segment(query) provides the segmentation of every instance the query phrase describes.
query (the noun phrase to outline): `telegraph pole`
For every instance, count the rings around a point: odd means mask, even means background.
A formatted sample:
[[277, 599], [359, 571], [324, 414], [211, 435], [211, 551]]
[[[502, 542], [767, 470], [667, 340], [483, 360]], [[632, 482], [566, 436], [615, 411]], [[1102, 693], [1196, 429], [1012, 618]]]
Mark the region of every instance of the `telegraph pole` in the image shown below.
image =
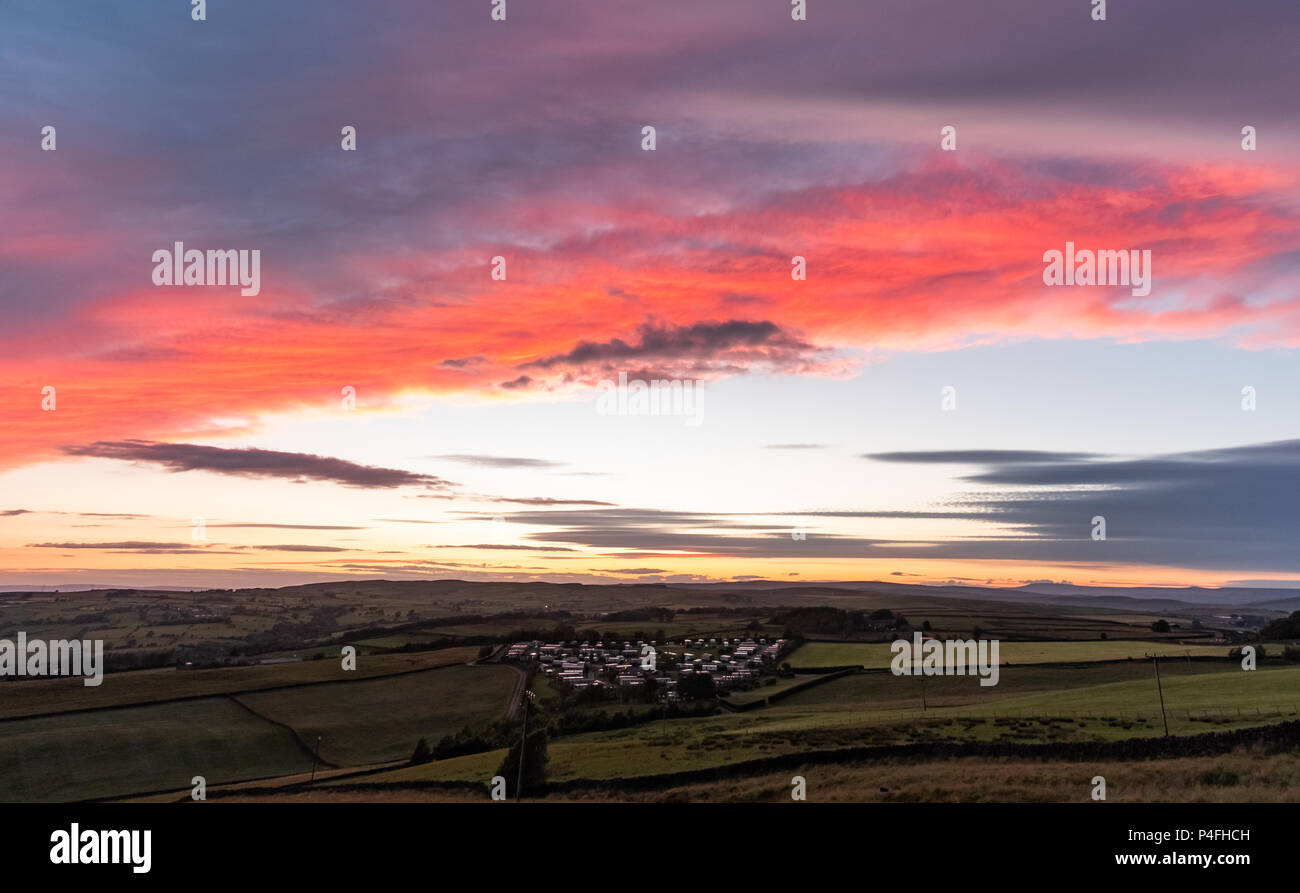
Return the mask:
[[523, 778], [526, 749], [526, 740], [529, 703], [533, 697], [533, 692], [530, 690], [525, 690], [523, 700], [524, 713], [523, 728], [521, 739], [516, 794], [516, 803], [520, 800], [522, 789], [522, 782]]
[[313, 765], [311, 775], [311, 782], [314, 782], [314, 777], [317, 765], [320, 744], [322, 736], [318, 734], [313, 754]]
[[1161, 682], [1158, 665], [1158, 655], [1154, 654], [1147, 655], [1152, 658], [1155, 669], [1155, 673], [1162, 712], [1162, 719], [1164, 727], [1164, 736], [1168, 737], [1169, 733]]

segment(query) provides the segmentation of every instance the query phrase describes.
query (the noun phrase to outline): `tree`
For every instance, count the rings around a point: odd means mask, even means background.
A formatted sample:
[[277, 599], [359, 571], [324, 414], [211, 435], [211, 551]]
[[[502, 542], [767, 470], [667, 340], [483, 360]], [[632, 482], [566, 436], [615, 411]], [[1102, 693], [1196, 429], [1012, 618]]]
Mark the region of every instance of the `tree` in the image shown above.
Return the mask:
[[1271, 621], [1261, 632], [1261, 637], [1287, 639], [1300, 638], [1300, 611], [1295, 611], [1287, 617]]
[[1170, 632], [1170, 624], [1165, 620], [1161, 619], [1151, 623], [1151, 631], [1158, 633], [1166, 633]]
[[678, 690], [683, 699], [690, 700], [708, 700], [716, 697], [716, 685], [711, 675], [704, 673], [682, 674], [678, 684]]
[[[529, 732], [523, 744], [524, 758], [523, 790], [530, 790], [546, 781], [548, 768], [548, 731], [544, 726]], [[519, 776], [520, 741], [516, 738], [496, 773], [507, 779], [507, 785], [515, 785]]]
[[413, 764], [422, 764], [430, 761], [433, 755], [425, 738], [420, 738], [409, 761]]

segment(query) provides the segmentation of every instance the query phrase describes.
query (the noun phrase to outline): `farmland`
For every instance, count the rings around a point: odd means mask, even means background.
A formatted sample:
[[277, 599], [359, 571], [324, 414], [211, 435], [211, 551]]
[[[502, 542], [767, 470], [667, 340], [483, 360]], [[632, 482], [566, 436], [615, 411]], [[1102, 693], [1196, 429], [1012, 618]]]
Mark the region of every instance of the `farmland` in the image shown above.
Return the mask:
[[[1082, 673], [1030, 668], [1007, 671], [991, 696], [970, 678], [938, 677], [927, 681], [944, 705], [921, 711], [918, 686], [888, 674], [848, 676], [791, 696], [775, 705], [750, 713], [648, 723], [641, 727], [563, 738], [550, 745], [551, 776], [558, 781], [616, 778], [698, 770], [772, 755], [867, 745], [894, 745], [936, 740], [1023, 743], [1120, 740], [1162, 734], [1160, 710], [1153, 679], [1137, 678], [1149, 665], [1095, 667]], [[1172, 735], [1255, 726], [1300, 717], [1300, 668], [1282, 668], [1250, 674], [1195, 663], [1185, 675], [1169, 675], [1164, 685]], [[423, 780], [481, 781], [493, 774], [504, 753], [491, 752], [394, 770], [374, 776], [369, 781], [398, 783]]]
[[[1186, 645], [1171, 643], [1108, 640], [1083, 642], [1025, 642], [1003, 641], [1000, 646], [1000, 658], [1005, 663], [1013, 664], [1129, 660], [1137, 660], [1153, 653], [1165, 658], [1206, 657], [1226, 658], [1228, 646]], [[889, 667], [893, 656], [888, 643], [809, 642], [789, 657], [789, 662], [796, 667], [816, 668], [850, 666], [881, 669]]]
[[194, 775], [202, 775], [212, 783], [309, 770], [312, 759], [289, 731], [262, 721], [226, 698], [211, 698], [175, 704], [136, 707], [63, 716], [10, 720], [0, 724], [0, 801], [37, 801], [97, 798], [142, 791], [187, 787]]
[[[1269, 642], [1256, 670], [1248, 673], [1227, 652], [1252, 632], [1213, 622], [1238, 615], [1220, 608], [1162, 602], [1160, 614], [1149, 606], [1045, 605], [919, 592], [905, 596], [856, 590], [542, 586], [515, 584], [396, 584], [378, 581], [231, 593], [116, 592], [4, 594], [6, 624], [17, 618], [46, 634], [104, 634], [110, 660], [103, 686], [86, 688], [78, 677], [0, 683], [0, 798], [11, 800], [114, 798], [187, 799], [192, 776], [203, 775], [214, 798], [482, 798], [512, 739], [506, 720], [523, 674], [530, 674], [532, 727], [550, 729], [546, 799], [762, 799], [787, 796], [761, 761], [818, 758], [809, 778], [837, 779], [837, 797], [873, 799], [879, 786], [907, 791], [884, 799], [1068, 799], [1076, 793], [1078, 764], [1053, 758], [1063, 748], [1163, 738], [1195, 739], [1207, 732], [1265, 729], [1300, 718], [1300, 666], [1282, 659], [1282, 643]], [[531, 662], [503, 665], [507, 645], [520, 635], [566, 639], [606, 637], [614, 644], [600, 660], [617, 660], [628, 642], [654, 638], [663, 667], [734, 660], [745, 641], [789, 642], [722, 697], [680, 705], [626, 691], [590, 692], [584, 697]], [[972, 676], [897, 677], [890, 673], [890, 638], [909, 635], [922, 620], [937, 638], [1001, 629], [999, 684], [984, 687]], [[1294, 769], [1284, 753], [1205, 777], [1239, 782], [1182, 785], [1188, 799], [1248, 797], [1264, 780], [1285, 781]], [[1028, 761], [973, 752], [957, 758], [902, 757], [918, 747], [1049, 748]], [[433, 746], [456, 739], [459, 749], [425, 762], [410, 762], [416, 740]], [[1135, 791], [1147, 791], [1122, 758], [1111, 769]], [[690, 774], [725, 770], [742, 774], [710, 783]], [[870, 766], [852, 756], [864, 748], [884, 748]], [[344, 645], [357, 647], [356, 669], [342, 668]], [[1150, 653], [1160, 654], [1161, 688], [1157, 688]], [[826, 668], [859, 668], [827, 679]], [[312, 779], [313, 750], [319, 735], [319, 761]]]
[[517, 676], [511, 669], [497, 665], [479, 667], [457, 666], [394, 677], [279, 690], [240, 696], [240, 702], [269, 719], [292, 727], [309, 742], [323, 735], [321, 757], [343, 766], [408, 757], [418, 737], [436, 739], [465, 727], [500, 718]]
[[[96, 687], [86, 687], [80, 678], [63, 677], [0, 685], [0, 719], [67, 711], [96, 709], [184, 698], [252, 691], [276, 687], [338, 681], [345, 678], [338, 659], [185, 671], [173, 668], [137, 671], [110, 676], [107, 684]], [[458, 664], [472, 659], [478, 651], [473, 648], [451, 648], [438, 651], [372, 656], [359, 661], [356, 669], [346, 678], [363, 678]]]

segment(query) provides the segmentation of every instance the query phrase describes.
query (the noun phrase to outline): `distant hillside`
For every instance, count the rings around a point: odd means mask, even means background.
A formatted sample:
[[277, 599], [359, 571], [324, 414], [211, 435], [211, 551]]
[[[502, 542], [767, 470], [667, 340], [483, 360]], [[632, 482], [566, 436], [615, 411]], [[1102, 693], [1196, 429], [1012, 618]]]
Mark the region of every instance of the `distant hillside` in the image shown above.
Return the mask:
[[[1143, 587], [1101, 587], [1046, 583], [1038, 583], [1012, 588], [985, 587], [965, 585], [932, 585], [874, 581], [799, 582], [798, 587], [846, 591], [867, 591], [884, 594], [906, 594], [1016, 603], [1071, 605], [1158, 613], [1191, 606], [1206, 607], [1215, 606], [1237, 610], [1248, 608], [1253, 612], [1270, 613], [1287, 613], [1300, 605], [1300, 593], [1292, 589], [1267, 588]], [[674, 588], [743, 591], [789, 589], [792, 583], [771, 581], [745, 581], [736, 583], [694, 584], [676, 584]]]

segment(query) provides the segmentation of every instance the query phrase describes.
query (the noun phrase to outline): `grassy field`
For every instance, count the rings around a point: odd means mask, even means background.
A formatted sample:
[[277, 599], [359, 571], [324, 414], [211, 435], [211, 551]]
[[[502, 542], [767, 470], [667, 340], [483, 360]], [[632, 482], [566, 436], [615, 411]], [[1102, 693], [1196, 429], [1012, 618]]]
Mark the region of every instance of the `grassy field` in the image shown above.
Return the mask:
[[408, 757], [421, 736], [434, 745], [443, 735], [502, 717], [517, 680], [515, 671], [499, 664], [473, 667], [458, 666], [395, 677], [242, 695], [239, 700], [262, 715], [292, 727], [308, 742], [322, 734], [321, 754], [326, 760], [346, 766]]
[[61, 711], [146, 703], [174, 698], [221, 694], [290, 685], [383, 675], [414, 669], [440, 667], [463, 663], [477, 657], [478, 647], [459, 647], [435, 651], [358, 657], [356, 671], [344, 672], [338, 658], [290, 663], [194, 670], [163, 669], [107, 674], [99, 687], [86, 687], [81, 678], [63, 677], [0, 684], [0, 720]]
[[[818, 709], [834, 712], [857, 712], [921, 709], [923, 692], [929, 708], [967, 707], [1009, 710], [1029, 696], [1047, 696], [1049, 705], [1061, 710], [1079, 711], [1088, 689], [1105, 693], [1101, 697], [1114, 697], [1117, 690], [1126, 693], [1110, 703], [1115, 710], [1145, 709], [1159, 704], [1152, 664], [1137, 661], [1065, 667], [1029, 664], [1001, 668], [998, 686], [980, 687], [978, 678], [965, 676], [901, 677], [885, 672], [850, 675], [794, 695], [781, 703], [782, 709]], [[1238, 693], [1262, 691], [1277, 704], [1290, 704], [1300, 681], [1300, 666], [1270, 665], [1249, 674], [1226, 662], [1170, 662], [1162, 665], [1161, 676], [1169, 708], [1236, 708]], [[1215, 693], [1190, 704], [1180, 703], [1183, 687], [1198, 690], [1205, 679], [1213, 680], [1214, 689], [1225, 684], [1235, 689], [1227, 695]], [[1125, 688], [1119, 690], [1102, 687], [1120, 684]], [[1031, 703], [1023, 709], [1040, 709]]]
[[803, 685], [818, 677], [812, 673], [805, 675], [799, 675], [786, 679], [778, 679], [773, 685], [761, 685], [753, 689], [733, 693], [727, 696], [726, 700], [733, 704], [742, 705], [768, 698], [775, 694]]
[[1107, 781], [1107, 802], [1295, 802], [1300, 796], [1300, 755], [1235, 754], [1213, 757], [1082, 763], [1077, 762], [970, 758], [917, 762], [896, 760], [801, 767], [782, 772], [618, 795], [598, 791], [572, 792], [545, 799], [617, 799], [626, 801], [745, 802], [791, 802], [792, 776], [804, 776], [808, 802], [1091, 802], [1092, 778], [1100, 773]]
[[[1124, 641], [1099, 640], [1067, 642], [1000, 642], [1000, 661], [1011, 664], [1096, 661], [1133, 659], [1141, 660], [1145, 654], [1154, 653], [1170, 659], [1205, 656], [1227, 658], [1229, 646], [1182, 645], [1141, 641]], [[889, 643], [808, 642], [785, 659], [795, 668], [815, 668], [839, 666], [861, 666], [869, 668], [888, 668], [893, 657]]]
[[[555, 802], [791, 802], [792, 777], [804, 776], [808, 802], [890, 803], [897, 802], [1091, 802], [1092, 778], [1099, 774], [1107, 779], [1107, 802], [1247, 803], [1296, 802], [1300, 797], [1300, 754], [1265, 754], [1246, 752], [1219, 756], [1153, 760], [1085, 762], [972, 758], [921, 761], [891, 760], [796, 767], [789, 770], [636, 791], [581, 788], [527, 799]], [[232, 798], [250, 802], [484, 802], [487, 792], [399, 788], [351, 791], [319, 786], [310, 790]]]
[[44, 718], [12, 720], [0, 723], [0, 800], [10, 802], [77, 800], [188, 786], [195, 775], [202, 775], [211, 783], [310, 770], [311, 759], [289, 732], [257, 718], [227, 698], [211, 698], [175, 704], [148, 706]]
[[[338, 663], [312, 662], [202, 671], [148, 671], [110, 676], [99, 689], [77, 685], [69, 694], [109, 692], [114, 698], [68, 699], [83, 706], [128, 703], [132, 700], [320, 681], [326, 684], [261, 691], [236, 697], [211, 697], [0, 721], [0, 801], [88, 799], [183, 787], [198, 773], [214, 784], [307, 771], [312, 763], [306, 744], [322, 733], [321, 757], [326, 761], [353, 764], [408, 757], [419, 736], [434, 742], [445, 733], [501, 717], [517, 678], [514, 670], [498, 665], [468, 667], [461, 660], [478, 649], [456, 649], [454, 653], [417, 653], [361, 659], [357, 672], [374, 673], [443, 665], [403, 675], [338, 682]], [[3, 685], [3, 689], [38, 689], [72, 680]], [[23, 691], [24, 699], [11, 705], [15, 709], [40, 705]], [[132, 688], [110, 689], [111, 681], [138, 681]]]
[[[1020, 667], [1004, 670], [999, 686], [983, 689], [970, 677], [936, 677], [927, 681], [930, 710], [921, 712], [919, 680], [883, 674], [852, 675], [795, 694], [774, 705], [748, 713], [655, 722], [633, 728], [565, 737], [553, 741], [549, 749], [552, 779], [625, 777], [706, 768], [759, 757], [813, 750], [945, 740], [954, 741], [1052, 742], [1124, 739], [1162, 735], [1159, 700], [1149, 666], [1120, 664], [1086, 668]], [[1195, 664], [1164, 674], [1163, 683], [1171, 733], [1179, 735], [1260, 725], [1300, 717], [1300, 667], [1272, 668], [1249, 673], [1215, 664]], [[372, 780], [482, 780], [491, 776], [504, 754], [500, 751], [393, 770]]]

